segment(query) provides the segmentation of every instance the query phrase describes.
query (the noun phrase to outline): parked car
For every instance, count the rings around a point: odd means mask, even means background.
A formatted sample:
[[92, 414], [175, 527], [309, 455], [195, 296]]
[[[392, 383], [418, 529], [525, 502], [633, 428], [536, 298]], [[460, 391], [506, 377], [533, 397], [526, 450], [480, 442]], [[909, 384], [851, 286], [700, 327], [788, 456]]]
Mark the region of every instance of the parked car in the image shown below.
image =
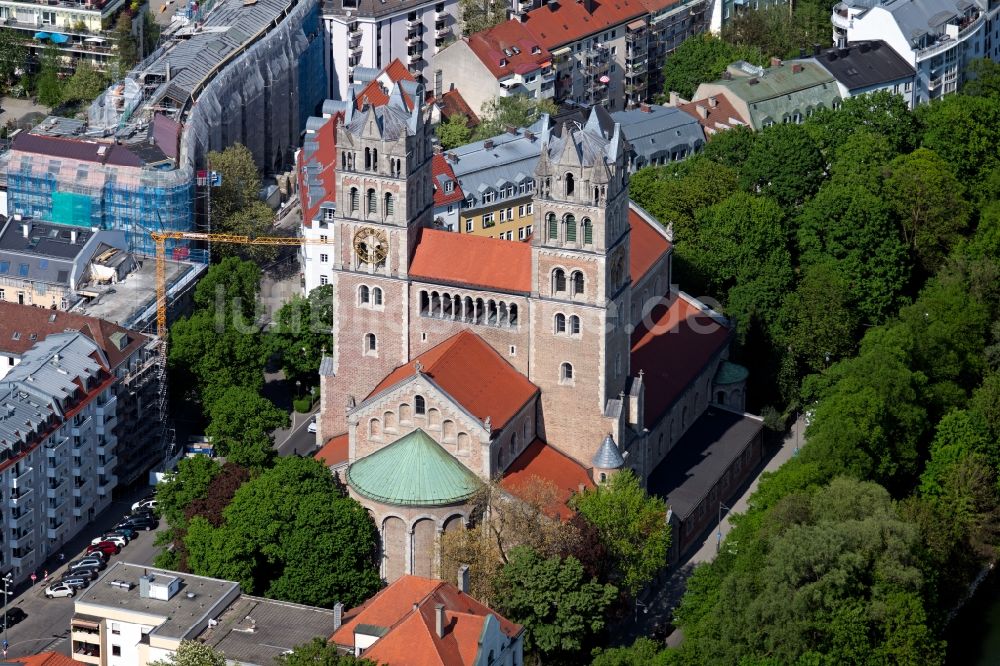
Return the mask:
[[45, 596], [48, 598], [52, 598], [73, 597], [75, 594], [76, 588], [73, 587], [62, 582], [56, 582], [45, 589]]
[[307, 427], [307, 431], [310, 433], [316, 433], [318, 428], [317, 422], [317, 418], [315, 415]]
[[149, 531], [158, 527], [158, 520], [152, 516], [134, 516], [122, 522], [116, 527], [126, 527], [138, 530], [144, 530]]
[[105, 534], [92, 540], [91, 545], [95, 545], [104, 541], [108, 541], [116, 544], [123, 549], [128, 543], [128, 539], [121, 535]]
[[142, 509], [146, 509], [155, 510], [157, 505], [155, 497], [151, 498], [145, 498], [134, 503], [131, 508], [133, 512]]
[[6, 613], [6, 626], [14, 626], [27, 618], [27, 614], [19, 607], [10, 608]]
[[108, 531], [107, 534], [112, 535], [118, 534], [126, 537], [129, 541], [133, 540], [138, 536], [138, 532], [131, 528], [123, 527]]
[[69, 574], [87, 577], [89, 581], [95, 580], [100, 574], [100, 570], [96, 567], [78, 567], [66, 572]]
[[75, 589], [82, 589], [88, 586], [90, 581], [88, 577], [82, 575], [78, 575], [71, 572], [63, 575], [60, 582]]
[[107, 566], [104, 558], [102, 554], [98, 552], [92, 554], [70, 563], [67, 570], [71, 571], [80, 568], [95, 568], [102, 571]]
[[116, 544], [109, 541], [102, 541], [88, 547], [86, 551], [88, 555], [94, 552], [102, 552], [107, 556], [118, 554], [122, 548]]

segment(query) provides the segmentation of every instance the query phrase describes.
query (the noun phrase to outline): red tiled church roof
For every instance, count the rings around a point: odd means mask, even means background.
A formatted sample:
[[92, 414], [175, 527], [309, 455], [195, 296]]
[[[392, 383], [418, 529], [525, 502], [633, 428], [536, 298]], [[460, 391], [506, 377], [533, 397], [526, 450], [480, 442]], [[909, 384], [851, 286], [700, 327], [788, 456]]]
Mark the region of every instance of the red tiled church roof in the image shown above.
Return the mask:
[[512, 19], [472, 35], [467, 39], [470, 48], [495, 78], [499, 80], [515, 74], [527, 74], [551, 63], [551, 55], [539, 42], [538, 38], [519, 21]]
[[[350, 648], [355, 647], [355, 632], [364, 625], [386, 631], [362, 656], [384, 666], [470, 666], [476, 662], [485, 619], [491, 616], [499, 623], [500, 631], [512, 639], [523, 632], [523, 627], [513, 623], [449, 583], [405, 574], [360, 606], [347, 612], [342, 625], [329, 640], [335, 644]], [[444, 605], [445, 623], [444, 637], [438, 637], [436, 630], [435, 606]]]
[[518, 496], [533, 479], [541, 479], [550, 483], [558, 490], [558, 501], [544, 508], [547, 514], [566, 520], [572, 517], [573, 511], [568, 507], [568, 502], [573, 495], [579, 492], [581, 485], [585, 488], [593, 488], [594, 484], [588, 471], [573, 459], [560, 452], [540, 439], [535, 439], [517, 458], [507, 469], [501, 482], [502, 488]]
[[630, 272], [633, 282], [638, 282], [672, 246], [659, 222], [650, 217], [635, 204], [630, 201], [628, 216], [631, 231], [630, 246]]
[[393, 371], [371, 392], [370, 398], [392, 387], [414, 375], [417, 361], [422, 365], [422, 372], [463, 407], [481, 421], [489, 417], [494, 430], [500, 429], [530, 400], [536, 395], [539, 389], [512, 366], [476, 334], [463, 330], [420, 355], [415, 359]]
[[722, 350], [728, 342], [730, 334], [729, 329], [683, 296], [679, 294], [669, 306], [663, 305], [655, 307], [648, 319], [653, 322], [652, 326], [641, 325], [632, 333], [631, 366], [632, 374], [644, 373], [645, 395], [644, 411], [646, 423], [654, 424], [702, 371], [712, 358]]
[[470, 286], [506, 292], [530, 293], [531, 289], [531, 246], [527, 243], [507, 241], [437, 230], [424, 229], [415, 251], [409, 270], [411, 276], [444, 284]]
[[323, 463], [327, 466], [334, 466], [348, 461], [349, 455], [349, 435], [345, 433], [334, 437], [328, 440], [324, 446], [314, 455], [315, 459]]

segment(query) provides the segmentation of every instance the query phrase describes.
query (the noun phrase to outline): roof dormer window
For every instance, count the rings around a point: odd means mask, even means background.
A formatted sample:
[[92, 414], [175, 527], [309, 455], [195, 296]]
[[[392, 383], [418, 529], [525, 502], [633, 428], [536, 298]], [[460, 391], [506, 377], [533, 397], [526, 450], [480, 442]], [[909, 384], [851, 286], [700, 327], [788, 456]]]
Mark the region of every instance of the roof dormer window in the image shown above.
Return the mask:
[[502, 68], [507, 66], [507, 61], [505, 58], [501, 58], [499, 62], [499, 67], [501, 67]]

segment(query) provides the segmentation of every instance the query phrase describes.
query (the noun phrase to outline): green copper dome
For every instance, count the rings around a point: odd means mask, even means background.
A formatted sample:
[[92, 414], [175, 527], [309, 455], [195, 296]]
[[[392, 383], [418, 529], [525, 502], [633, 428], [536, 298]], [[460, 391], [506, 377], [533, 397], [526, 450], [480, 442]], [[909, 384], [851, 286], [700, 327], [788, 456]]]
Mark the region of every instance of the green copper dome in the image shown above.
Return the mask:
[[746, 380], [748, 376], [749, 372], [744, 366], [727, 361], [723, 361], [720, 365], [716, 374], [714, 383], [717, 385], [725, 385], [738, 383]]
[[441, 506], [459, 503], [469, 498], [481, 485], [477, 476], [458, 461], [422, 430], [417, 429], [389, 445], [353, 463], [347, 471], [347, 482], [357, 493], [371, 500], [386, 504], [405, 506]]

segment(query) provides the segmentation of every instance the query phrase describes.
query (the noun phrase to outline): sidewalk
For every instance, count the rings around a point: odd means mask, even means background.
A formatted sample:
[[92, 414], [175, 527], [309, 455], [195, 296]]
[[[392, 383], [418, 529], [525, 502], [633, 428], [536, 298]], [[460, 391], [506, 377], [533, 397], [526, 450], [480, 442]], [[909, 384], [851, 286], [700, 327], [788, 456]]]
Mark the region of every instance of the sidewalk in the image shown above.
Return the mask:
[[[800, 417], [783, 440], [781, 445], [757, 474], [741, 496], [731, 504], [732, 510], [725, 514], [720, 527], [711, 530], [701, 545], [667, 574], [666, 580], [653, 592], [654, 596], [647, 601], [640, 600], [638, 607], [643, 611], [624, 621], [612, 633], [616, 646], [629, 646], [640, 636], [652, 636], [658, 628], [668, 627], [672, 617], [672, 611], [680, 602], [686, 587], [686, 581], [697, 565], [714, 560], [717, 553], [720, 531], [724, 540], [732, 528], [729, 519], [730, 513], [745, 513], [750, 496], [757, 490], [761, 474], [776, 470], [793, 456], [797, 446], [801, 447], [801, 432], [805, 430], [804, 419]], [[667, 645], [676, 646], [684, 639], [679, 629], [673, 629], [666, 639]]]

